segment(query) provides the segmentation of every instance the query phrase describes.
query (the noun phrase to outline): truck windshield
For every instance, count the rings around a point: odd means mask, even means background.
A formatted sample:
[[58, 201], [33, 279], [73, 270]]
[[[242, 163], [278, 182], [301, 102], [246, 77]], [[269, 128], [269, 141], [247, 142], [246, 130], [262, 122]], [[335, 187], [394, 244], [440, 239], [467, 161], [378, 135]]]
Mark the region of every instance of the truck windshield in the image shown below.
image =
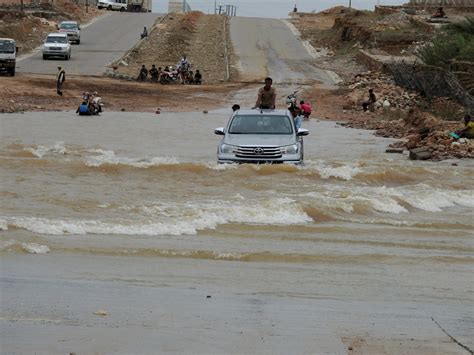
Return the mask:
[[5, 41], [0, 40], [0, 53], [14, 53], [15, 51], [15, 47], [14, 42], [10, 41]]
[[78, 28], [77, 24], [71, 23], [61, 23], [60, 28], [61, 29], [72, 30], [76, 30]]
[[293, 126], [289, 117], [284, 115], [268, 115], [263, 114], [259, 115], [238, 115], [233, 118], [228, 131], [231, 134], [270, 134], [287, 135], [293, 133]]
[[47, 43], [68, 43], [67, 37], [63, 36], [48, 36], [46, 42]]

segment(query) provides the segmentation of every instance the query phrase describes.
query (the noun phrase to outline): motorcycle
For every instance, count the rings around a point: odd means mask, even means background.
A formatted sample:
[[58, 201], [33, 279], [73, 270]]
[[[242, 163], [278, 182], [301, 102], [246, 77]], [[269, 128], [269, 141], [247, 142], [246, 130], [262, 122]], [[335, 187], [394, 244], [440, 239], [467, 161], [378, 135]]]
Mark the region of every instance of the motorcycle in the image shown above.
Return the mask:
[[182, 84], [189, 84], [193, 78], [191, 75], [192, 71], [191, 70], [191, 64], [187, 63], [189, 64], [182, 65], [177, 67], [177, 72]]
[[289, 111], [291, 111], [296, 108], [298, 108], [298, 102], [297, 95], [298, 91], [294, 91], [293, 93], [287, 96], [286, 100], [286, 104]]
[[82, 116], [83, 115], [89, 116], [94, 115], [101, 115], [99, 114], [103, 112], [103, 105], [101, 97], [85, 94], [87, 95], [83, 95], [83, 100], [76, 111], [76, 113]]
[[162, 84], [168, 84], [176, 82], [179, 80], [179, 74], [177, 70], [175, 69], [176, 70], [167, 71], [163, 71], [160, 76], [159, 81]]

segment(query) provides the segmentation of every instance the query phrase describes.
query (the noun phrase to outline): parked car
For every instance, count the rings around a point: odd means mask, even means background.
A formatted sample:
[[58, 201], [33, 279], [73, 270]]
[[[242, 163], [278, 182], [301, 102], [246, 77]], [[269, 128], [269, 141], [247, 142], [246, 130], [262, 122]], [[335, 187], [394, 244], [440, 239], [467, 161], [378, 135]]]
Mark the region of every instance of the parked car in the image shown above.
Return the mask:
[[127, 10], [127, 0], [99, 0], [97, 4], [98, 9], [102, 9], [104, 8], [108, 10], [112, 10], [125, 11]]
[[62, 57], [66, 60], [69, 60], [71, 56], [71, 46], [69, 42], [67, 33], [61, 32], [57, 33], [49, 33], [44, 43], [42, 52], [44, 61], [50, 57]]
[[74, 42], [77, 44], [80, 44], [80, 25], [75, 21], [62, 21], [58, 26], [59, 32], [63, 32], [67, 33], [69, 41]]
[[217, 158], [219, 163], [290, 163], [299, 164], [303, 162], [304, 154], [303, 137], [309, 134], [308, 130], [300, 128], [297, 132], [293, 120], [289, 111], [281, 110], [238, 110], [230, 118], [226, 127], [219, 127], [214, 130], [215, 134], [224, 136], [219, 143], [217, 150]]
[[16, 44], [15, 40], [8, 38], [0, 38], [0, 71], [7, 71], [11, 76], [15, 76], [16, 58], [18, 48]]

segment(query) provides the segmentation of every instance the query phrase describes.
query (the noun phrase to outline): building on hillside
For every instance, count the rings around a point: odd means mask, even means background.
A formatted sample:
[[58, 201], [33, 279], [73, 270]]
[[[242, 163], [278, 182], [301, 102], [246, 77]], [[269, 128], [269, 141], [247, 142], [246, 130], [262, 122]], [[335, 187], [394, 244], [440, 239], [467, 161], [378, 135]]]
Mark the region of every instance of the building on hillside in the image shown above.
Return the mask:
[[186, 0], [169, 0], [168, 11], [168, 13], [179, 13], [188, 12], [192, 11], [188, 1]]
[[410, 0], [409, 3], [410, 5], [424, 7], [435, 7], [439, 6], [454, 7], [458, 7], [465, 8], [474, 7], [474, 0]]

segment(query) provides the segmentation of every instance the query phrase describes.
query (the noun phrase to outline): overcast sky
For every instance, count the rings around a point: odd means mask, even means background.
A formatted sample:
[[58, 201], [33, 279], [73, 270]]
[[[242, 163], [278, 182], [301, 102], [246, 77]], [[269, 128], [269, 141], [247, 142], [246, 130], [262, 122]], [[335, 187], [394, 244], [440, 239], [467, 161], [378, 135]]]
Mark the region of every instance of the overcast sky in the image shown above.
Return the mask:
[[[349, 0], [344, 1], [332, 0], [241, 0], [217, 0], [217, 5], [235, 5], [237, 8], [237, 16], [269, 17], [282, 18], [287, 17], [288, 13], [292, 10], [296, 2], [299, 11], [304, 12], [310, 12], [314, 10], [318, 11], [339, 5], [348, 5]], [[360, 9], [373, 9], [378, 2], [382, 5], [398, 5], [408, 2], [408, 0], [352, 0], [352, 7]], [[199, 10], [205, 13], [213, 13], [214, 9], [214, 0], [186, 0], [193, 10]], [[153, 0], [153, 12], [167, 12], [168, 4], [168, 0]]]

